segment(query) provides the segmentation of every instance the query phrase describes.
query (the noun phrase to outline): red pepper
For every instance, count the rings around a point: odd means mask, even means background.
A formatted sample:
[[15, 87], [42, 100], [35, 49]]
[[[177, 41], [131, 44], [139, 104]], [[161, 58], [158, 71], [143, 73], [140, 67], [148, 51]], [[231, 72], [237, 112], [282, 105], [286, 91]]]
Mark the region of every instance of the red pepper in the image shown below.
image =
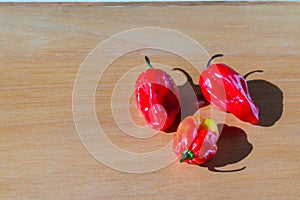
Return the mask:
[[176, 133], [173, 137], [173, 150], [178, 157], [180, 158], [180, 162], [186, 162], [190, 164], [195, 164], [199, 165], [204, 163], [210, 159], [215, 155], [217, 151], [217, 147], [216, 143], [219, 137], [219, 132], [216, 123], [211, 119], [204, 119], [201, 117], [191, 116], [187, 116], [179, 125]]
[[149, 69], [141, 73], [136, 81], [136, 87], [135, 92], [136, 98], [136, 102], [139, 109], [142, 113], [149, 126], [157, 130], [165, 130], [172, 126], [177, 116], [180, 112], [180, 104], [179, 91], [173, 79], [165, 72], [159, 69], [154, 69], [150, 63], [149, 57], [145, 57]]
[[248, 87], [246, 81], [243, 76], [242, 76], [228, 66], [224, 64], [210, 64], [214, 58], [224, 56], [221, 54], [217, 54], [209, 60], [207, 65], [207, 69], [202, 72], [200, 76], [199, 83], [200, 86], [205, 99], [217, 108], [221, 110], [230, 112], [242, 121], [249, 122], [253, 124], [257, 124], [259, 120], [258, 116], [259, 112], [258, 107], [254, 103], [249, 94]]

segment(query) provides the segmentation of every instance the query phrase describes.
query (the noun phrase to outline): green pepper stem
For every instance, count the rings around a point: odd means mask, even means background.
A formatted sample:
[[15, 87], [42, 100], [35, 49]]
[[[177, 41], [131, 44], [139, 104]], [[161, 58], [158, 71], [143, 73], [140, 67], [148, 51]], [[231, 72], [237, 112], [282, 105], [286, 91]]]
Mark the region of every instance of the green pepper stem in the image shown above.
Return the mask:
[[207, 64], [207, 68], [206, 66], [207, 69], [210, 65], [213, 59], [218, 58], [216, 57], [221, 57], [224, 55], [222, 54], [217, 54], [213, 56], [209, 59], [209, 60]]
[[152, 69], [153, 67], [150, 62], [150, 59], [146, 56], [145, 55], [145, 59], [149, 69]]
[[192, 153], [190, 150], [184, 150], [182, 154], [182, 159], [181, 157], [180, 162], [183, 162], [188, 159], [193, 159], [194, 157], [193, 151]]

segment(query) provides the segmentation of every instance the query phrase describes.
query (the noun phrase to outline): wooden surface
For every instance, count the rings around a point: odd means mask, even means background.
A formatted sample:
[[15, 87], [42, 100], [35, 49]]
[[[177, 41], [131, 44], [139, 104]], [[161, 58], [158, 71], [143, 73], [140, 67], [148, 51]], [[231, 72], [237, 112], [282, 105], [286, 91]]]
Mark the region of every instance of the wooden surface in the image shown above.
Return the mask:
[[[187, 5], [126, 5], [119, 6], [100, 4], [0, 4], [0, 178], [0, 199], [29, 199], [33, 198], [54, 199], [222, 199], [299, 199], [300, 179], [300, 138], [299, 134], [300, 76], [299, 56], [300, 50], [300, 3], [270, 4], [206, 4]], [[230, 126], [221, 138], [219, 153], [214, 161], [202, 167], [183, 164], [176, 162], [160, 170], [143, 174], [124, 173], [107, 167], [90, 155], [81, 142], [77, 133], [72, 113], [72, 95], [74, 80], [81, 64], [90, 51], [102, 41], [119, 32], [138, 27], [159, 27], [173, 29], [186, 34], [203, 45], [210, 55], [221, 52], [227, 56], [218, 60], [233, 67], [242, 74], [260, 68], [265, 72], [253, 74], [249, 77], [249, 87], [264, 112], [263, 121], [259, 126], [241, 122], [228, 113], [225, 123]], [[130, 137], [119, 130], [112, 118], [110, 107], [110, 96], [116, 82], [130, 67], [143, 64], [143, 57], [146, 53], [156, 62], [175, 67], [179, 66], [187, 71], [197, 84], [199, 74], [184, 60], [167, 52], [157, 50], [130, 52], [112, 64], [99, 81], [96, 93], [96, 108], [98, 120], [104, 128], [108, 138], [116, 145], [133, 152], [145, 152], [154, 151], [171, 140], [171, 134], [160, 133], [153, 138], [141, 139]], [[142, 123], [131, 99], [130, 112], [135, 123]], [[235, 172], [215, 172], [213, 168], [223, 171], [243, 169]], [[178, 85], [183, 84], [185, 79], [181, 76]], [[149, 166], [154, 161], [148, 161]]]

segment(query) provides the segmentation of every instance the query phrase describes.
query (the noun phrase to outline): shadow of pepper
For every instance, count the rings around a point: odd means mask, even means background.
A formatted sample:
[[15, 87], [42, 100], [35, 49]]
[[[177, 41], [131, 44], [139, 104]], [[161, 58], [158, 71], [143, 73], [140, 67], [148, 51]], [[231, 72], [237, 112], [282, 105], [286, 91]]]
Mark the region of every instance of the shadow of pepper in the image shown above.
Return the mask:
[[182, 108], [181, 110], [182, 112], [181, 119], [183, 119], [188, 116], [193, 115], [198, 109], [206, 106], [210, 104], [205, 100], [199, 85], [195, 84], [194, 83], [191, 76], [184, 70], [180, 68], [173, 68], [172, 70], [181, 72], [186, 76], [187, 80], [183, 85], [178, 86], [179, 91], [181, 98], [181, 104]]
[[191, 76], [184, 70], [180, 68], [174, 68], [171, 70], [175, 71], [179, 71], [183, 73], [186, 76], [187, 80], [183, 85], [177, 86], [180, 94], [181, 100], [181, 112], [177, 115], [175, 120], [171, 127], [170, 127], [163, 131], [167, 133], [175, 132], [180, 123], [185, 117], [193, 115], [199, 108], [209, 105], [209, 104], [205, 99], [202, 93], [199, 85], [194, 84], [194, 83]]
[[253, 149], [253, 145], [247, 140], [247, 136], [245, 132], [241, 129], [237, 127], [229, 126], [225, 124], [218, 124], [218, 128], [221, 134], [219, 139], [217, 143], [218, 149], [217, 153], [212, 159], [205, 163], [199, 166], [203, 167], [207, 167], [209, 171], [218, 172], [233, 172], [245, 170], [246, 166], [238, 169], [228, 170], [219, 170], [215, 167], [222, 167], [227, 165], [236, 163], [242, 160], [248, 156]]
[[281, 117], [283, 112], [283, 92], [275, 85], [265, 80], [259, 80], [253, 80], [247, 81], [249, 92], [252, 99], [259, 109], [259, 121], [257, 125], [267, 127], [274, 125]]

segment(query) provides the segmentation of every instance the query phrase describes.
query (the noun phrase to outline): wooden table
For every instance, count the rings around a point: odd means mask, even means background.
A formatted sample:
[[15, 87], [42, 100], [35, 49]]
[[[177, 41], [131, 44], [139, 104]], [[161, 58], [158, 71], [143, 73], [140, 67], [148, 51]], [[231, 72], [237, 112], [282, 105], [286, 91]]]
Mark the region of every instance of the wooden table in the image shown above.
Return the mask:
[[[300, 3], [230, 3], [108, 4], [11, 4], [0, 4], [0, 178], [0, 199], [29, 199], [33, 198], [56, 199], [299, 199], [300, 179], [300, 122], [299, 118], [300, 92], [299, 88], [300, 78], [299, 54], [300, 50]], [[194, 166], [175, 162], [161, 169], [146, 173], [125, 173], [102, 164], [89, 153], [81, 141], [74, 122], [72, 108], [72, 93], [77, 72], [87, 55], [101, 42], [120, 32], [140, 27], [155, 27], [171, 29], [187, 35], [202, 45], [210, 55], [221, 52], [226, 56], [217, 60], [228, 64], [242, 74], [260, 68], [265, 72], [252, 74], [248, 79], [251, 94], [259, 106], [262, 113], [260, 125], [255, 126], [240, 121], [229, 113], [223, 122], [229, 126], [222, 134], [219, 144], [219, 152], [213, 160], [204, 166]], [[160, 133], [148, 139], [142, 139], [126, 135], [117, 126], [112, 115], [110, 98], [116, 83], [122, 75], [135, 66], [144, 64], [143, 55], [149, 55], [153, 62], [185, 69], [197, 84], [199, 72], [184, 59], [164, 50], [147, 49], [129, 52], [112, 63], [100, 79], [96, 92], [95, 104], [97, 118], [109, 140], [117, 146], [132, 152], [152, 152], [162, 147], [172, 140], [172, 134]], [[129, 109], [133, 120], [138, 124], [143, 124], [131, 97]], [[170, 72], [180, 86], [186, 81], [178, 72]], [[155, 159], [141, 163], [141, 167], [154, 164]], [[128, 84], [135, 81], [137, 74], [132, 74]], [[205, 110], [212, 110], [211, 105], [200, 109], [205, 115]], [[121, 165], [131, 166], [131, 159]], [[204, 66], [204, 60], [199, 60], [199, 65]], [[99, 67], [104, 67], [99, 58]], [[110, 47], [118, 51], [119, 46]], [[84, 102], [81, 111], [86, 109]], [[124, 113], [116, 113], [122, 117]]]

